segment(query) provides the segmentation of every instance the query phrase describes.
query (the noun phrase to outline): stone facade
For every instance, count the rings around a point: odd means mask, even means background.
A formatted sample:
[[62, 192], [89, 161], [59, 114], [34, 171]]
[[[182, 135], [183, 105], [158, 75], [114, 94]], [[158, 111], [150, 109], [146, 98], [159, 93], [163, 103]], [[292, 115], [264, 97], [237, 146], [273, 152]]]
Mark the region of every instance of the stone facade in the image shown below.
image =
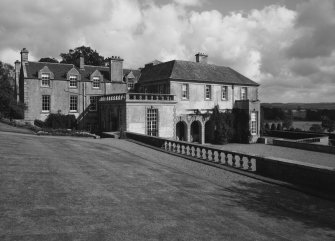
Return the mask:
[[[205, 143], [208, 130], [207, 124], [209, 119], [210, 114], [215, 106], [219, 106], [220, 111], [228, 111], [236, 108], [245, 110], [251, 117], [249, 122], [252, 135], [252, 142], [255, 142], [259, 136], [260, 130], [260, 103], [258, 99], [258, 84], [241, 75], [232, 69], [220, 66], [215, 66], [207, 64], [207, 55], [202, 54], [198, 57], [196, 62], [185, 61], [155, 62], [148, 64], [142, 71], [140, 79], [138, 83], [138, 93], [134, 93], [132, 97], [128, 96], [122, 97], [123, 105], [117, 108], [125, 108], [124, 130], [144, 134], [150, 134], [162, 137], [192, 142]], [[101, 118], [108, 122], [106, 111], [109, 107], [115, 106], [119, 100], [116, 95], [111, 95], [99, 102], [101, 109]], [[157, 131], [152, 133], [147, 129], [151, 124], [151, 115], [150, 108], [156, 109], [157, 113], [157, 119], [154, 125]], [[170, 96], [172, 101], [167, 103], [163, 101], [166, 96]], [[136, 104], [132, 102], [132, 98], [137, 98]], [[109, 130], [102, 127], [102, 131]], [[119, 131], [115, 129], [112, 131]]]
[[[113, 56], [110, 60], [109, 66], [95, 66], [85, 65], [83, 56], [81, 56], [77, 66], [70, 64], [33, 62], [29, 61], [28, 50], [24, 49], [21, 52], [21, 63], [18, 61], [15, 62], [16, 81], [19, 87], [19, 95], [18, 99], [26, 104], [27, 108], [24, 115], [24, 120], [32, 122], [36, 119], [43, 120], [51, 113], [73, 114], [77, 118], [79, 126], [82, 128], [94, 131], [98, 130], [97, 98], [107, 94], [127, 92], [127, 83], [123, 81], [123, 71], [128, 73], [132, 70], [123, 70], [123, 59]], [[76, 80], [71, 82], [74, 75]], [[139, 76], [133, 76], [137, 80]], [[46, 75], [47, 79], [43, 80]], [[72, 97], [72, 104], [70, 103]]]

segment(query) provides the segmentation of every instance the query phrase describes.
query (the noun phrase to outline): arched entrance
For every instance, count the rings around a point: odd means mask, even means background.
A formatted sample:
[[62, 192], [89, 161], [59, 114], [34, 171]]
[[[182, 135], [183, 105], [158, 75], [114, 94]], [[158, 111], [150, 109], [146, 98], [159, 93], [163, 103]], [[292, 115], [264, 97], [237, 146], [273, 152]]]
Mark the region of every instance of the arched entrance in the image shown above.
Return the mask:
[[214, 134], [212, 126], [212, 122], [211, 121], [207, 121], [205, 125], [205, 143], [212, 143], [214, 138]]
[[198, 121], [194, 121], [193, 123], [192, 121], [191, 128], [191, 140], [189, 141], [193, 142], [196, 142], [201, 143], [201, 123]]
[[177, 140], [183, 141], [187, 141], [187, 126], [185, 122], [181, 121], [176, 124], [176, 134]]

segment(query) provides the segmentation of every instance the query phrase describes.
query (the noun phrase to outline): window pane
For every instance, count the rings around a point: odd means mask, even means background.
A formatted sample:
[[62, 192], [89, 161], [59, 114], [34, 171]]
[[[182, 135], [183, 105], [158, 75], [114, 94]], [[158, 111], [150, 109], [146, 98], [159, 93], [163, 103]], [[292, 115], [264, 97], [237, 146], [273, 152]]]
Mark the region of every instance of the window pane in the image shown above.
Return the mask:
[[206, 85], [205, 88], [205, 98], [207, 99], [211, 99], [211, 85]]
[[182, 99], [188, 99], [189, 97], [189, 89], [188, 91], [189, 85], [187, 84], [182, 84]]
[[147, 135], [156, 136], [158, 136], [158, 109], [147, 109]]
[[90, 103], [89, 110], [91, 111], [95, 111], [97, 110], [97, 106], [98, 96], [90, 96]]
[[98, 77], [93, 77], [93, 88], [100, 88], [100, 78]]
[[42, 73], [41, 76], [42, 82], [42, 86], [50, 86], [50, 74], [46, 73]]
[[42, 111], [50, 111], [50, 96], [48, 95], [42, 95]]
[[76, 96], [70, 96], [70, 111], [77, 111], [78, 107], [77, 109], [78, 101], [78, 97]]

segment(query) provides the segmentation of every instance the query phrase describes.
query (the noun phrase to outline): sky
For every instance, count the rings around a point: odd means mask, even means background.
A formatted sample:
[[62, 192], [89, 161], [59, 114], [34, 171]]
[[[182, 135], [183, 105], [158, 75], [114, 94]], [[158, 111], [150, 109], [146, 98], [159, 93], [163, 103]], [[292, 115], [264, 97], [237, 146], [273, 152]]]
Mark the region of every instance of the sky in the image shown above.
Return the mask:
[[29, 50], [29, 60], [36, 61], [43, 57], [53, 57], [60, 59], [60, 54], [82, 45], [89, 46], [105, 57], [112, 56], [122, 56], [125, 67], [138, 68], [153, 60], [168, 61], [173, 59], [194, 61], [196, 52], [203, 52], [209, 55], [208, 63], [230, 67], [260, 84], [259, 95], [261, 102], [335, 102], [335, 0], [56, 0], [52, 1], [42, 0], [0, 0], [0, 60], [12, 64], [20, 57], [19, 51], [24, 47]]

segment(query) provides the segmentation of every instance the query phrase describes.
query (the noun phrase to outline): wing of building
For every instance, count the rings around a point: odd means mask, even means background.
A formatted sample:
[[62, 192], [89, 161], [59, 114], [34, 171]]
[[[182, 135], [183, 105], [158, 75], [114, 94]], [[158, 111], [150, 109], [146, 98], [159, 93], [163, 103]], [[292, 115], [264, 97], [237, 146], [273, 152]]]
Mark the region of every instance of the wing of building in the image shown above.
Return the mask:
[[115, 93], [124, 93], [132, 89], [134, 85], [138, 80], [140, 74], [140, 70], [123, 69], [123, 59], [113, 56], [109, 61], [108, 66], [95, 66], [85, 65], [85, 61], [82, 55], [78, 60], [78, 65], [58, 63], [38, 62], [29, 61], [28, 50], [24, 48], [21, 52], [21, 62], [17, 61], [15, 63], [16, 81], [19, 88], [18, 99], [26, 104], [27, 108], [24, 114], [24, 119], [31, 122], [37, 119], [43, 120], [51, 113], [72, 114], [76, 116], [80, 127], [94, 131], [98, 131], [98, 123], [97, 102], [98, 98], [104, 95]]
[[215, 106], [219, 106], [221, 111], [229, 111], [235, 108], [242, 109], [248, 112], [250, 116], [250, 129], [254, 142], [259, 137], [260, 103], [258, 99], [258, 90], [259, 84], [228, 67], [207, 64], [207, 55], [198, 53], [195, 62], [174, 60], [162, 63], [158, 61], [154, 61], [146, 65], [141, 74], [135, 93], [121, 94], [106, 96], [100, 99], [100, 125], [103, 131], [117, 131], [121, 129], [138, 133], [201, 143], [205, 143], [209, 121], [209, 115]]

